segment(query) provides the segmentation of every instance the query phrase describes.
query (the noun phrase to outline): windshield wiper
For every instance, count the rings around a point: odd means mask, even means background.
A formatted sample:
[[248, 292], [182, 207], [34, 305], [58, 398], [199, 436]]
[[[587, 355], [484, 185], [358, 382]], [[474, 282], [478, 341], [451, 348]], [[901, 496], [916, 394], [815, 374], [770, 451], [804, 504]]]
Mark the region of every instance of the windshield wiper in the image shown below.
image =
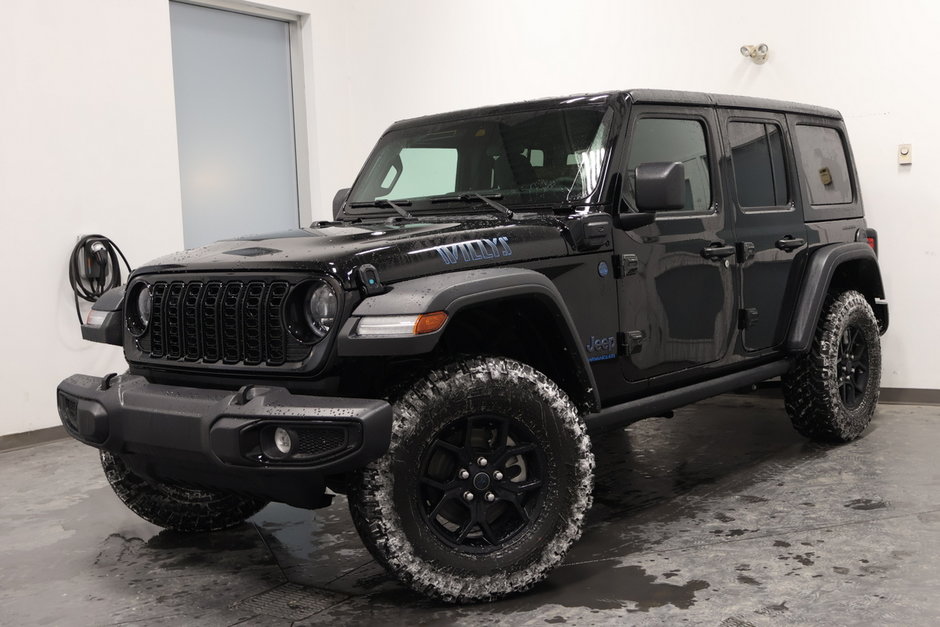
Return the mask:
[[394, 210], [403, 217], [410, 219], [414, 219], [413, 215], [403, 208], [403, 206], [409, 206], [413, 203], [409, 200], [402, 200], [394, 201], [382, 199], [378, 199], [374, 201], [356, 202], [350, 203], [350, 207], [355, 208], [371, 207], [382, 208], [390, 208]]
[[482, 202], [494, 209], [498, 212], [511, 218], [515, 215], [509, 208], [495, 201], [502, 198], [502, 194], [496, 194], [484, 195], [474, 192], [470, 192], [454, 196], [448, 196], [435, 198], [430, 201], [433, 203], [452, 202], [456, 201], [468, 203]]

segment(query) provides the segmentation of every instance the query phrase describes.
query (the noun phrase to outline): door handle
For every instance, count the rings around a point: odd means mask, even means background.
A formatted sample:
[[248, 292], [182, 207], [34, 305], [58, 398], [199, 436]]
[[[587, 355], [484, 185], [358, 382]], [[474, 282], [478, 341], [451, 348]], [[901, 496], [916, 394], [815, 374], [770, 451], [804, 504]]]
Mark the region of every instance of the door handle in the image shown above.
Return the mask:
[[793, 238], [788, 236], [776, 241], [775, 243], [775, 247], [786, 252], [791, 252], [805, 245], [806, 243], [805, 239], [801, 238]]
[[701, 256], [707, 259], [715, 261], [727, 257], [734, 255], [736, 252], [735, 246], [729, 245], [713, 244], [701, 250]]

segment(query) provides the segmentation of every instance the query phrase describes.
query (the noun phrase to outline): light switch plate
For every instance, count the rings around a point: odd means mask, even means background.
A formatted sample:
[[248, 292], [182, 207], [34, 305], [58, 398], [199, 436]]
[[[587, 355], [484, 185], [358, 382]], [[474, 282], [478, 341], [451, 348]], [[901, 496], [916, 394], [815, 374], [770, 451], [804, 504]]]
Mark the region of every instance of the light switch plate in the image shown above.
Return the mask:
[[900, 144], [898, 147], [898, 164], [904, 165], [908, 165], [912, 164], [912, 148], [911, 144]]

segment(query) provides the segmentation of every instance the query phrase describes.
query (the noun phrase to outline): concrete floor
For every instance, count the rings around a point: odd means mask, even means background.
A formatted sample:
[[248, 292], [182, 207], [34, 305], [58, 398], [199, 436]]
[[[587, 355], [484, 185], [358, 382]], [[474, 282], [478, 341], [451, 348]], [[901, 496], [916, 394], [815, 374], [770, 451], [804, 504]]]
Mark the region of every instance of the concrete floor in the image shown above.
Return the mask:
[[163, 531], [135, 517], [117, 500], [106, 483], [93, 450], [68, 440], [0, 454], [0, 623], [13, 625], [196, 624], [216, 625], [359, 624], [706, 624], [737, 627], [777, 624], [928, 624], [940, 619], [940, 467], [940, 407], [882, 406], [863, 440], [834, 449], [809, 443], [792, 431], [778, 399], [724, 396], [678, 411], [672, 420], [650, 419], [595, 442], [598, 465], [595, 503], [583, 536], [564, 565], [531, 592], [498, 603], [456, 607], [428, 601], [390, 581], [362, 547], [350, 523], [344, 498], [315, 513], [272, 504], [244, 526], [227, 532], [189, 536]]

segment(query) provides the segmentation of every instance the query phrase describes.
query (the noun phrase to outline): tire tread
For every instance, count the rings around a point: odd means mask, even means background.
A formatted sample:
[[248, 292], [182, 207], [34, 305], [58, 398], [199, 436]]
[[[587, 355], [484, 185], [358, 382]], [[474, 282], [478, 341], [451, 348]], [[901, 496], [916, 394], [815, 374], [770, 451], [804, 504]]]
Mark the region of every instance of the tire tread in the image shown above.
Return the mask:
[[[810, 439], [827, 443], [844, 443], [858, 438], [868, 425], [875, 409], [880, 389], [880, 371], [881, 357], [878, 339], [878, 324], [870, 305], [862, 294], [855, 290], [828, 294], [809, 352], [799, 356], [790, 371], [782, 377], [782, 383], [785, 407], [795, 429], [802, 435]], [[874, 329], [875, 343], [868, 343], [872, 363], [865, 397], [858, 408], [850, 411], [843, 406], [832, 384], [830, 370], [838, 353], [838, 340], [841, 330], [851, 317], [868, 328], [869, 336]]]
[[185, 488], [146, 480], [134, 474], [120, 458], [103, 449], [100, 453], [101, 462], [107, 479], [118, 498], [132, 511], [145, 520], [161, 527], [180, 532], [198, 532], [222, 530], [236, 526], [261, 510], [268, 502], [251, 497], [227, 492], [202, 489]]

